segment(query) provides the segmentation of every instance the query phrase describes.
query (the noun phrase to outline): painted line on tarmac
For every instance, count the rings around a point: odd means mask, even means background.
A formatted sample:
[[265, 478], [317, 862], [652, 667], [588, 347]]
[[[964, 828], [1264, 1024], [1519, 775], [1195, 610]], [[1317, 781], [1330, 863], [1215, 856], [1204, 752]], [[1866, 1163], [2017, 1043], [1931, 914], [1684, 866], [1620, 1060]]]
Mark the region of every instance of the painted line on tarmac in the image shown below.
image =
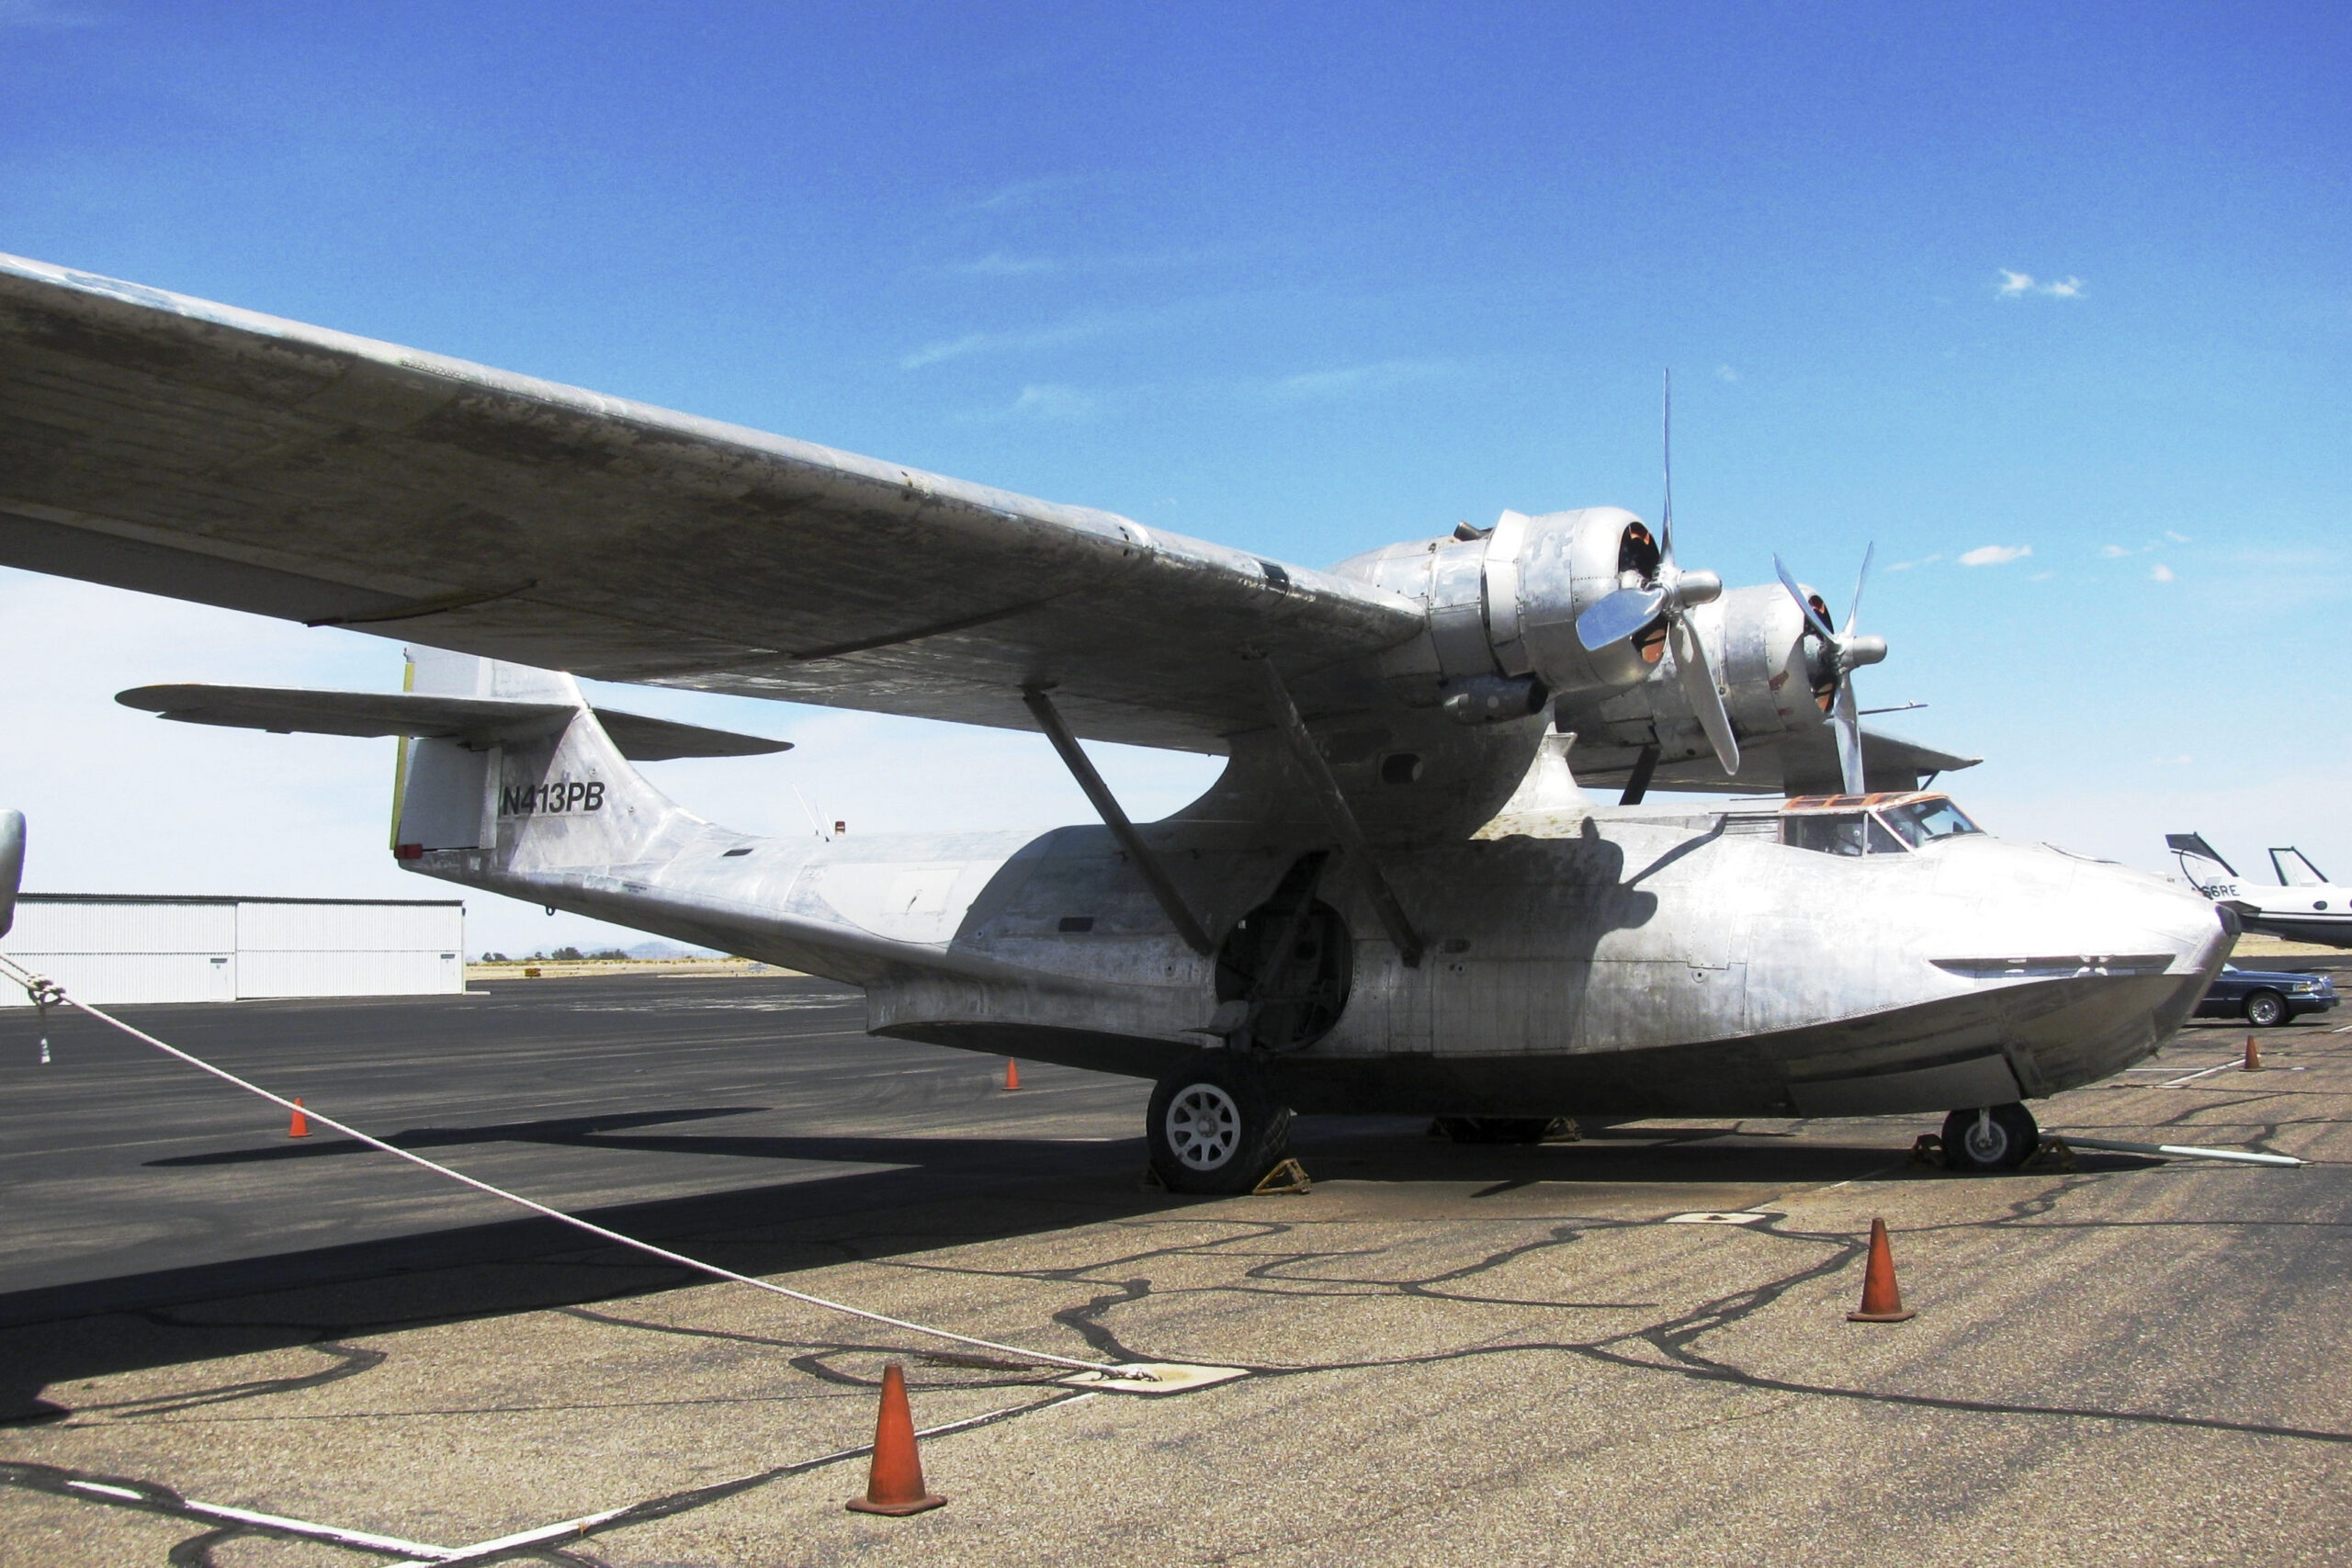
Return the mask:
[[2172, 1089], [2182, 1088], [2198, 1080], [2222, 1072], [2233, 1070], [2243, 1070], [2242, 1061], [2233, 1060], [2154, 1086], [2162, 1089]]
[[[223, 1527], [231, 1533], [315, 1541], [395, 1558], [386, 1568], [428, 1568], [432, 1565], [475, 1562], [682, 1513], [780, 1479], [798, 1475], [871, 1455], [874, 1445], [866, 1444], [673, 1494], [650, 1498], [484, 1541], [449, 1547], [188, 1498], [163, 1483], [86, 1472], [27, 1461], [0, 1461], [0, 1484]], [[1055, 1407], [1073, 1405], [1102, 1397], [1096, 1393], [1067, 1393], [919, 1430], [918, 1440], [946, 1436]]]

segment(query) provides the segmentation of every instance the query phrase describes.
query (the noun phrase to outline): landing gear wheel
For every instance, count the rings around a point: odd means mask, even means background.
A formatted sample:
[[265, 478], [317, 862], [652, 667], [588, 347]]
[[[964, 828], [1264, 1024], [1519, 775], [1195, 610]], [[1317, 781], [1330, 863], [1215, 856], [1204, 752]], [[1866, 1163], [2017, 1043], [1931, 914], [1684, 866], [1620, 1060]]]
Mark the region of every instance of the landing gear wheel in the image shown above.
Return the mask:
[[2039, 1130], [2035, 1119], [2024, 1106], [2015, 1102], [1982, 1110], [1960, 1110], [1950, 1112], [1943, 1125], [1942, 1143], [1947, 1168], [1967, 1171], [1984, 1171], [2017, 1168], [2033, 1155], [2039, 1146]]
[[1170, 1192], [1222, 1195], [1247, 1192], [1285, 1155], [1293, 1114], [1274, 1100], [1256, 1066], [1246, 1056], [1231, 1051], [1204, 1051], [1193, 1055], [1162, 1077], [1152, 1094], [1147, 1114], [1147, 1135], [1151, 1165]]
[[2282, 1025], [2289, 1021], [2289, 1012], [2285, 999], [2278, 991], [2259, 990], [2248, 995], [2243, 1005], [2244, 1014], [2249, 1023], [2258, 1027], [2266, 1028]]

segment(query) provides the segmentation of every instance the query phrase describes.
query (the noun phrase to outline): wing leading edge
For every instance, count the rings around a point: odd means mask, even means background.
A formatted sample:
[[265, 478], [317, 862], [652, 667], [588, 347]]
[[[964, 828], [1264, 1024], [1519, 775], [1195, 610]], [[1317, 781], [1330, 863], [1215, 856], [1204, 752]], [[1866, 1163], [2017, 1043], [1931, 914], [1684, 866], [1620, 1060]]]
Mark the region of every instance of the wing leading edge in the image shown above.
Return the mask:
[[1073, 730], [1087, 738], [1221, 752], [1226, 736], [1266, 723], [1245, 649], [1272, 655], [1324, 709], [1374, 699], [1366, 659], [1420, 630], [1420, 606], [1382, 589], [1152, 529], [1107, 513], [1034, 500], [770, 434], [28, 260], [0, 256], [0, 563], [316, 624], [379, 630], [431, 645], [586, 675], [1013, 728], [1035, 728], [1021, 689], [1048, 685]]

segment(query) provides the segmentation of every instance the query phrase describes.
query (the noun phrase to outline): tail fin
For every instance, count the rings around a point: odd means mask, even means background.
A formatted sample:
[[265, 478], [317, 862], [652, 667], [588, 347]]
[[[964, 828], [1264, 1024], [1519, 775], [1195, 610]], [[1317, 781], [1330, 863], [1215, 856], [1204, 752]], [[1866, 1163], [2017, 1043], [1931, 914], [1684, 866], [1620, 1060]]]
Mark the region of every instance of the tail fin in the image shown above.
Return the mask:
[[187, 684], [141, 687], [118, 694], [118, 702], [179, 721], [277, 731], [402, 738], [396, 767], [391, 840], [396, 856], [413, 860], [440, 850], [507, 851], [510, 863], [558, 867], [638, 859], [652, 835], [679, 824], [700, 825], [648, 785], [628, 762], [682, 757], [750, 756], [788, 750], [790, 743], [612, 710], [593, 711], [568, 674], [433, 649], [411, 648], [403, 692], [386, 694]]
[[639, 861], [663, 832], [702, 824], [653, 788], [622, 754], [569, 674], [433, 649], [411, 648], [406, 689], [420, 695], [509, 704], [515, 719], [485, 736], [403, 738], [396, 779], [393, 841], [396, 857], [413, 860], [442, 849], [494, 851], [498, 868], [518, 872]]

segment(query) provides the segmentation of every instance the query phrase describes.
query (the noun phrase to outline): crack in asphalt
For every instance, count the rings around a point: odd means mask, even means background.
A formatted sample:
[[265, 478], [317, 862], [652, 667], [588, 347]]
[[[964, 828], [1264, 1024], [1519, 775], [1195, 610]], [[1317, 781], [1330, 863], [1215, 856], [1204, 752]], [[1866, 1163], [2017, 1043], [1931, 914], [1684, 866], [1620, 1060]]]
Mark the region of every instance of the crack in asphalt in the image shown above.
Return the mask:
[[[1315, 1247], [1321, 1225], [1374, 1223], [1207, 1218], [1181, 1215], [1109, 1223], [1118, 1234], [1138, 1227], [1181, 1226], [1182, 1237], [1068, 1265], [998, 1269], [943, 1259], [864, 1258], [876, 1267], [975, 1280], [1026, 1281], [1083, 1293], [1045, 1315], [1099, 1354], [1118, 1361], [1204, 1359], [1138, 1348], [1139, 1332], [1120, 1325], [1137, 1307], [1184, 1298], [1422, 1301], [1538, 1312], [1656, 1312], [1659, 1303], [1482, 1294], [1459, 1288], [1524, 1262], [1658, 1224], [1658, 1221], [1555, 1215], [1428, 1222], [1455, 1231], [1544, 1224], [1540, 1234], [1493, 1242], [1468, 1262], [1416, 1272], [1379, 1270], [1397, 1245]], [[1708, 1337], [1758, 1317], [1794, 1292], [1852, 1268], [1865, 1248], [1855, 1235], [1791, 1228], [1776, 1215], [1736, 1233], [1774, 1248], [1811, 1251], [1765, 1278], [1658, 1320], [1593, 1337], [1523, 1337], [1509, 1330], [1481, 1342], [1396, 1356], [1243, 1364], [1251, 1379], [1270, 1380], [1468, 1362], [1497, 1356], [1558, 1355], [1609, 1369], [1780, 1396], [1770, 1409], [1711, 1416], [1688, 1429], [1765, 1417], [1808, 1399], [1950, 1413], [2209, 1431], [2336, 1446], [2352, 1444], [2352, 1431], [2109, 1405], [1979, 1399], [1775, 1376], [1704, 1350]], [[359, 1331], [348, 1324], [205, 1320], [182, 1314], [141, 1314], [159, 1329], [317, 1333], [300, 1347], [334, 1362], [312, 1372], [257, 1378], [58, 1411], [77, 1427], [167, 1418], [187, 1425], [527, 1414], [694, 1405], [776, 1404], [836, 1396], [804, 1389], [769, 1394], [291, 1416], [188, 1415], [357, 1378], [386, 1363], [390, 1353], [345, 1342]], [[602, 1326], [786, 1352], [793, 1371], [830, 1389], [873, 1389], [879, 1379], [837, 1363], [848, 1358], [901, 1357], [911, 1366], [1001, 1374], [1028, 1373], [1021, 1364], [945, 1357], [914, 1348], [676, 1325], [605, 1310], [583, 1302], [543, 1309]], [[1908, 1234], [2050, 1230], [2346, 1228], [2346, 1223], [2313, 1219], [2107, 1219], [2065, 1214], [2075, 1196], [2146, 1169], [2075, 1172], [2013, 1199], [1984, 1220], [1908, 1227]], [[648, 1499], [594, 1528], [596, 1534], [693, 1510], [784, 1477], [857, 1456], [850, 1452]], [[19, 1461], [0, 1461], [0, 1483], [90, 1500], [66, 1486], [74, 1479], [130, 1490], [148, 1512], [173, 1513], [180, 1495], [164, 1485]], [[2282, 1091], [2246, 1086], [2228, 1101], [2208, 1100], [2152, 1125], [2216, 1131], [2215, 1113], [2275, 1109]], [[217, 1568], [216, 1551], [232, 1540], [271, 1534], [266, 1527], [207, 1524], [209, 1528], [170, 1548], [167, 1562], [188, 1568]], [[1040, 1366], [1035, 1375], [913, 1377], [914, 1386], [938, 1390], [1040, 1389], [1062, 1372]], [[519, 1267], [622, 1269], [653, 1279], [674, 1269], [601, 1260], [586, 1250], [525, 1260]], [[1163, 1285], [1153, 1277], [1177, 1261], [1245, 1264], [1236, 1275], [1206, 1284]], [[2335, 1117], [2222, 1123], [2256, 1130], [2255, 1146], [2266, 1148], [2290, 1128], [2335, 1123]], [[519, 1549], [511, 1556], [596, 1568], [602, 1561], [576, 1547]], [[1007, 1420], [1080, 1396], [1058, 1391], [980, 1423]], [[808, 1241], [807, 1247], [849, 1260], [862, 1249], [849, 1241]], [[447, 1318], [389, 1317], [377, 1327], [414, 1326], [479, 1315], [461, 1312]], [[960, 1235], [945, 1245], [972, 1247], [985, 1242]]]

